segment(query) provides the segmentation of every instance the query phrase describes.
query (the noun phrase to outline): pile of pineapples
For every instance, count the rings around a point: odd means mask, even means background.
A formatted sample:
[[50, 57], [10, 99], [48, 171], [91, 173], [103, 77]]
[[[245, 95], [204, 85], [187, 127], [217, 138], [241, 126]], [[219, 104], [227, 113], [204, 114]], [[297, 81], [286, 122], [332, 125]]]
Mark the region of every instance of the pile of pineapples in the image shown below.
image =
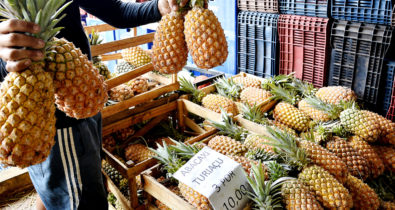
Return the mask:
[[[209, 109], [222, 114], [223, 122], [210, 122], [210, 125], [216, 127], [221, 133], [207, 141], [207, 146], [240, 162], [250, 176], [249, 181], [253, 191], [251, 195], [253, 208], [262, 209], [273, 209], [277, 208], [298, 209], [394, 209], [395, 189], [395, 124], [376, 113], [358, 108], [356, 95], [351, 89], [343, 87], [324, 87], [317, 90], [312, 85], [296, 79], [291, 75], [287, 76], [282, 75], [262, 80], [241, 75], [232, 79], [222, 78], [215, 83], [217, 92], [208, 94], [196, 89], [191, 82], [181, 79], [181, 89], [191, 94], [193, 99]], [[157, 148], [155, 157], [163, 163], [162, 167], [171, 175], [198, 151], [199, 146], [179, 144]], [[180, 194], [198, 209], [211, 209], [206, 198], [179, 182]], [[237, 126], [232, 119], [238, 113], [244, 118], [262, 125], [262, 129], [266, 130], [266, 135], [257, 135]], [[268, 110], [266, 105], [271, 101], [277, 101], [275, 105]]]

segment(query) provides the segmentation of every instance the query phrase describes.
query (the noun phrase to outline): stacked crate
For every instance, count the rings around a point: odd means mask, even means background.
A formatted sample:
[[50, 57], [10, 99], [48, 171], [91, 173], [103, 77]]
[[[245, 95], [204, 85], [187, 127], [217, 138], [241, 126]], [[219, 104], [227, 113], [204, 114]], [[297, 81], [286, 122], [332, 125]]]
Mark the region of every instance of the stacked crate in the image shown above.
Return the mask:
[[[392, 74], [393, 79], [392, 84], [392, 88], [391, 95], [387, 98], [385, 98], [385, 100], [390, 99], [390, 106], [386, 115], [387, 119], [389, 119], [393, 121], [394, 123], [395, 119], [395, 79], [394, 75], [395, 69], [395, 62], [392, 62], [387, 64], [389, 72], [391, 71], [393, 75]], [[387, 77], [387, 81], [389, 78], [390, 77]], [[388, 93], [386, 90], [386, 94]]]
[[325, 0], [280, 0], [280, 16], [278, 26], [280, 46], [280, 61], [279, 74], [286, 74], [294, 73], [296, 77], [305, 81], [312, 83], [316, 87], [322, 87], [326, 85], [327, 81], [329, 53], [329, 29], [328, 6], [329, 2]]
[[238, 48], [237, 52], [238, 62], [237, 67], [239, 72], [244, 72], [261, 77], [268, 77], [276, 75], [278, 67], [278, 55], [277, 51], [278, 47], [278, 43], [277, 24], [279, 15], [274, 13], [278, 13], [278, 4], [276, 0], [265, 1], [261, 0], [238, 0], [238, 4], [240, 12], [238, 14], [238, 25], [237, 38]]
[[377, 107], [383, 107], [387, 106], [385, 101], [391, 101], [387, 98], [390, 94], [385, 94], [386, 80], [393, 81], [393, 76], [384, 64], [384, 59], [391, 44], [393, 20], [393, 5], [391, 0], [377, 0], [373, 1], [361, 0], [332, 0], [331, 11], [331, 15], [335, 20], [332, 27], [331, 43], [332, 51], [329, 80], [329, 85], [340, 85], [352, 88], [357, 94], [359, 99], [365, 103], [366, 107], [377, 110]]

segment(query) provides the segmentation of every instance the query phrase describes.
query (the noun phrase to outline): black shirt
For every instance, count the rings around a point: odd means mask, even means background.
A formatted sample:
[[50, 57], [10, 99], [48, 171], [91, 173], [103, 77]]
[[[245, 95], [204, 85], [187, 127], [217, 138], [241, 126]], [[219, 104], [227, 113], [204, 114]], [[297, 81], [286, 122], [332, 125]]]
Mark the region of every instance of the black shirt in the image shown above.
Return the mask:
[[[142, 3], [128, 3], [117, 0], [74, 0], [65, 10], [66, 17], [59, 22], [58, 26], [64, 27], [57, 36], [59, 38], [64, 38], [74, 43], [76, 47], [80, 48], [82, 52], [90, 57], [90, 48], [89, 43], [83, 29], [81, 22], [79, 7], [109, 24], [118, 28], [124, 28], [133, 27], [159, 21], [161, 17], [161, 15], [158, 9], [158, 0], [155, 0]], [[70, 127], [78, 123], [76, 119], [67, 117], [64, 113], [59, 110], [56, 110], [56, 119], [57, 117], [56, 127], [61, 128]], [[3, 81], [8, 72], [6, 71], [4, 62], [0, 59], [0, 81]]]

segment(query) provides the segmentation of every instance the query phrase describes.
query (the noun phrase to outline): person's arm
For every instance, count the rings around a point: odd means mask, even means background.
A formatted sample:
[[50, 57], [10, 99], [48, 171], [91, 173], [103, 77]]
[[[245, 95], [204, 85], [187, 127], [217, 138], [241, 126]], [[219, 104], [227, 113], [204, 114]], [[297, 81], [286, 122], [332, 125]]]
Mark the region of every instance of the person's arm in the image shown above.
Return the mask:
[[107, 23], [115, 27], [120, 28], [129, 28], [150, 23], [159, 21], [161, 18], [161, 14], [158, 7], [158, 0], [154, 0], [142, 3], [124, 2], [117, 0], [79, 0], [79, 4], [82, 9], [91, 14], [97, 17]]

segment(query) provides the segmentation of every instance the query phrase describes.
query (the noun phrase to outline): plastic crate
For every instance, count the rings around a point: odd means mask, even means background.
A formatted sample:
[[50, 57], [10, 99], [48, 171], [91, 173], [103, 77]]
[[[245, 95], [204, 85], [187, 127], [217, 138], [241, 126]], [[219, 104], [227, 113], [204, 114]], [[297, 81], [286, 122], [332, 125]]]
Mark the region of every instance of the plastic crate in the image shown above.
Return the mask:
[[280, 13], [283, 14], [290, 14], [306, 16], [318, 17], [322, 17], [326, 18], [329, 17], [329, 1], [331, 0], [279, 0], [280, 8]]
[[385, 84], [384, 89], [383, 104], [382, 108], [383, 112], [382, 112], [384, 116], [387, 113], [391, 104], [392, 92], [393, 84], [394, 80], [395, 68], [395, 61], [387, 61], [385, 67]]
[[358, 22], [362, 22], [378, 24], [389, 25], [395, 26], [394, 17], [393, 10], [394, 12], [394, 5], [391, 0], [332, 0], [331, 12], [331, 16], [335, 19], [342, 20], [346, 20]]
[[238, 72], [244, 72], [261, 77], [268, 77], [273, 76], [276, 74], [278, 66], [277, 51], [278, 43], [277, 24], [279, 15], [256, 12], [243, 12], [245, 11], [239, 13], [238, 18]]
[[328, 53], [329, 43], [329, 38], [328, 27], [329, 19], [327, 18], [308, 17], [304, 16], [286, 15], [280, 15], [278, 23], [278, 29], [280, 45], [280, 63], [279, 74], [289, 74], [295, 71], [295, 76], [298, 78], [311, 83], [316, 87], [322, 87], [326, 85], [328, 64], [329, 57]]
[[382, 78], [383, 59], [390, 44], [391, 40], [392, 30], [390, 26], [348, 22], [350, 21], [336, 21], [333, 23], [331, 39], [332, 52], [329, 75], [329, 85], [337, 85], [346, 86], [353, 89], [362, 101], [372, 108], [380, 103], [378, 100], [382, 86], [380, 86]]
[[238, 6], [239, 10], [246, 11], [253, 11], [271, 13], [278, 13], [278, 0], [238, 0]]

